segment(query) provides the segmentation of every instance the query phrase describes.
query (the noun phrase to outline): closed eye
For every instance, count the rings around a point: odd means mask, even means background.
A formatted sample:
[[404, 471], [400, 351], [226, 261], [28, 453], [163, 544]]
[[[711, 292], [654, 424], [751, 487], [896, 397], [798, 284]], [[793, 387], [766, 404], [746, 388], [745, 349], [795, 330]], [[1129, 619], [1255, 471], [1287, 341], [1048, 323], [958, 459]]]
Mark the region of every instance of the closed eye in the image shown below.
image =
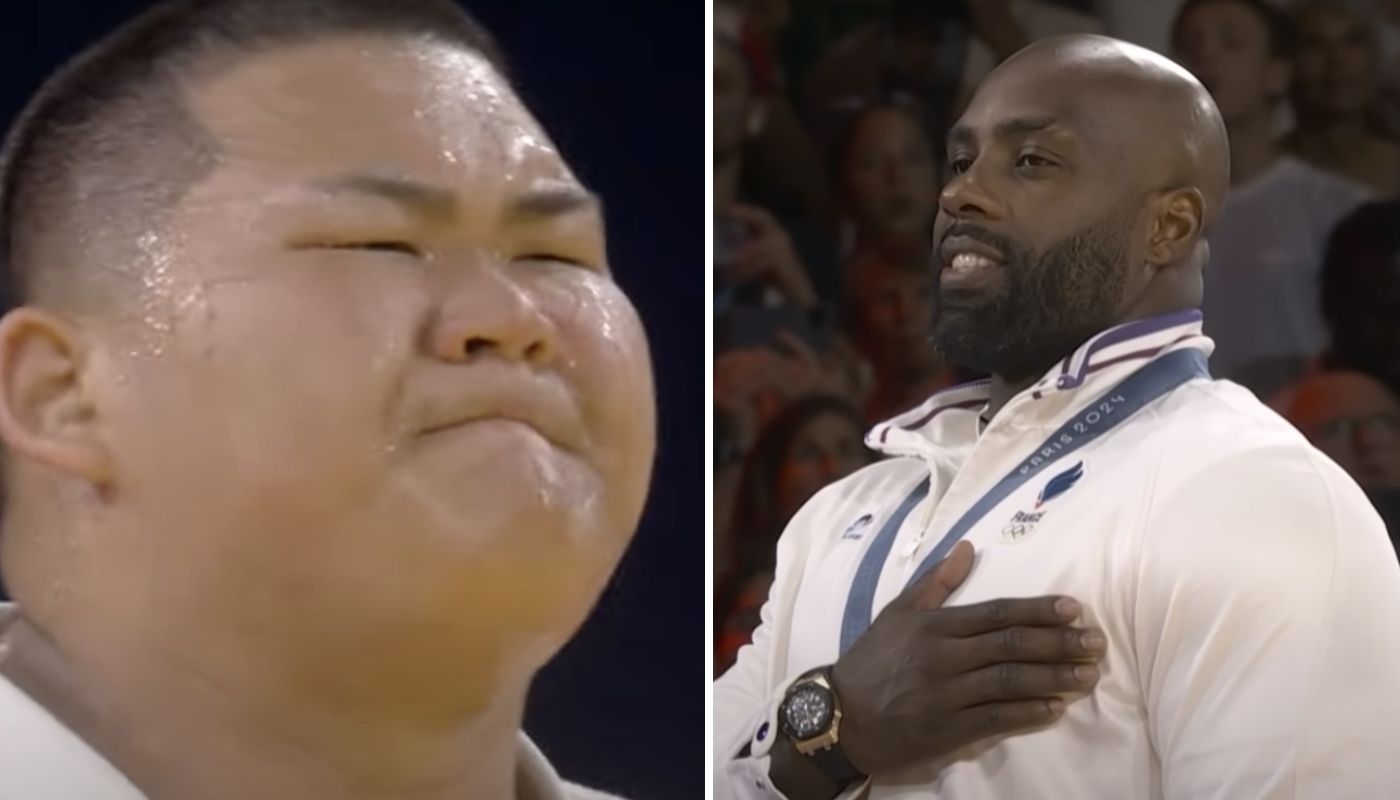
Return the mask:
[[559, 263], [585, 269], [597, 269], [594, 265], [574, 257], [562, 255], [557, 253], [549, 253], [542, 252], [538, 253], [531, 253], [519, 256], [514, 260], [521, 261], [537, 261]]
[[382, 241], [357, 242], [326, 245], [330, 249], [393, 253], [403, 254], [421, 258], [424, 254], [422, 250], [410, 243], [401, 241], [386, 240]]

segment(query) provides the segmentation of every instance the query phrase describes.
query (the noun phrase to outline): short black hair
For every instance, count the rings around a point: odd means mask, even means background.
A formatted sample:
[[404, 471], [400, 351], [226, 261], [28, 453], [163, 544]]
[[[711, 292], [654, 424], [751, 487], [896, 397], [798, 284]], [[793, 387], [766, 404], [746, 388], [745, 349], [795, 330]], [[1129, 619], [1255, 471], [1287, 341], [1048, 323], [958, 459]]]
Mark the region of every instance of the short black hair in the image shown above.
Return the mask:
[[1264, 24], [1269, 37], [1269, 51], [1271, 56], [1278, 59], [1291, 59], [1296, 52], [1298, 39], [1295, 25], [1289, 15], [1265, 0], [1185, 0], [1179, 8], [1171, 27], [1171, 43], [1174, 49], [1178, 47], [1181, 34], [1181, 27], [1186, 17], [1197, 8], [1205, 5], [1219, 3], [1230, 3], [1244, 7], [1256, 15]]
[[50, 258], [31, 257], [45, 236], [83, 237], [90, 234], [96, 221], [119, 213], [149, 226], [218, 161], [217, 146], [184, 106], [180, 83], [215, 56], [234, 56], [346, 34], [380, 34], [431, 38], [481, 53], [505, 77], [508, 71], [500, 51], [490, 34], [451, 0], [168, 0], [150, 8], [64, 65], [43, 84], [11, 127], [0, 160], [0, 312], [37, 299], [39, 282], [63, 285]]

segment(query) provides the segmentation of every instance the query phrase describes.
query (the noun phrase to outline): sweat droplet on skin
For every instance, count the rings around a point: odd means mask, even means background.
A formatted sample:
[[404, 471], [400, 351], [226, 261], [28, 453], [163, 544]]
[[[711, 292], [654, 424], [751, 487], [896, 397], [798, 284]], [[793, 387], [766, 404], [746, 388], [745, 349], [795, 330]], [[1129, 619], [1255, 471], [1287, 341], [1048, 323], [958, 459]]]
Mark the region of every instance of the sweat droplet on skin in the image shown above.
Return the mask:
[[142, 286], [140, 302], [142, 318], [141, 351], [136, 355], [148, 358], [158, 358], [163, 354], [173, 332], [173, 320], [176, 310], [173, 244], [154, 231], [147, 231], [138, 238], [137, 246], [145, 262], [142, 277]]
[[530, 132], [521, 130], [508, 145], [511, 163], [524, 163], [533, 156], [553, 156], [557, 154], [557, 150]]

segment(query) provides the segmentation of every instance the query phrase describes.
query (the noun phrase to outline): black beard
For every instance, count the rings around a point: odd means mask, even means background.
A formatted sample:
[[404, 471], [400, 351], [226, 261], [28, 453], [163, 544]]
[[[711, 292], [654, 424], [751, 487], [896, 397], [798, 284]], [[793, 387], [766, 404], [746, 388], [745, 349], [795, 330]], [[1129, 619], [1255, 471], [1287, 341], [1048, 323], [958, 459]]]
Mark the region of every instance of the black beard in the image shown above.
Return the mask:
[[933, 344], [947, 361], [1015, 383], [1039, 377], [1091, 337], [1114, 324], [1126, 280], [1125, 242], [1131, 219], [1119, 211], [1037, 253], [984, 229], [956, 222], [944, 235], [961, 234], [996, 248], [1004, 257], [1004, 283], [993, 296], [981, 291], [943, 291], [935, 274], [934, 285], [935, 318], [932, 331]]

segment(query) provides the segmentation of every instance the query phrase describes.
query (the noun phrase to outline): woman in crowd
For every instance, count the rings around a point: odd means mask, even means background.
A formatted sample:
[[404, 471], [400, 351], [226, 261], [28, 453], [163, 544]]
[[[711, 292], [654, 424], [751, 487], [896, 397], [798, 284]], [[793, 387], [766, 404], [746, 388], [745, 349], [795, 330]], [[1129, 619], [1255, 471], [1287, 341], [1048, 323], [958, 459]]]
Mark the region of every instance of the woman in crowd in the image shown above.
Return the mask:
[[929, 137], [914, 112], [896, 104], [880, 104], [866, 108], [851, 119], [834, 150], [834, 169], [841, 223], [840, 238], [843, 251], [848, 254], [860, 249], [901, 242], [928, 250], [939, 190], [938, 164], [941, 159], [934, 151]]
[[933, 316], [933, 275], [929, 266], [929, 245], [915, 246], [905, 242], [891, 242], [881, 247], [869, 248], [856, 253], [846, 265], [843, 298], [843, 324], [848, 336], [871, 369], [872, 389], [863, 409], [866, 424], [874, 424], [919, 404], [935, 392], [958, 381], [957, 373], [939, 356], [930, 339]]
[[730, 533], [729, 564], [718, 579], [715, 619], [720, 626], [716, 648], [716, 673], [728, 667], [757, 624], [757, 612], [772, 580], [776, 543], [790, 517], [820, 489], [871, 462], [872, 454], [863, 446], [863, 425], [857, 411], [843, 399], [824, 395], [810, 395], [794, 401], [761, 432], [743, 467]]

